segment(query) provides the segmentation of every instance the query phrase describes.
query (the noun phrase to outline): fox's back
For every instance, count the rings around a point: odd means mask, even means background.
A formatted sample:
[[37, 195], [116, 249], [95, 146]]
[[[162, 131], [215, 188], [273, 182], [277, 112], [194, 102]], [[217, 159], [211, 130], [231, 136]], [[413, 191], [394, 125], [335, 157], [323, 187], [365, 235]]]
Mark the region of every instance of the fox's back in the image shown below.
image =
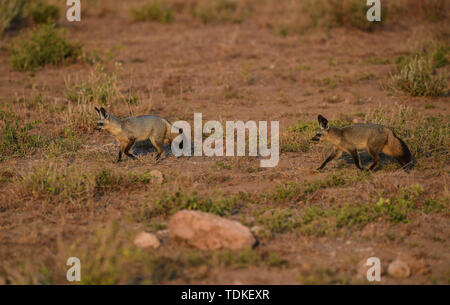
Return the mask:
[[165, 134], [166, 130], [166, 124], [165, 120], [157, 116], [153, 115], [145, 115], [123, 119], [122, 124], [124, 132], [128, 134], [129, 136], [138, 139], [136, 140], [146, 139], [150, 133], [156, 133]]
[[387, 140], [390, 132], [390, 129], [384, 126], [376, 124], [355, 124], [341, 128], [342, 132], [342, 138], [343, 142], [352, 144], [358, 148], [356, 149], [363, 149], [368, 147], [369, 139], [372, 143], [376, 142], [385, 143]]

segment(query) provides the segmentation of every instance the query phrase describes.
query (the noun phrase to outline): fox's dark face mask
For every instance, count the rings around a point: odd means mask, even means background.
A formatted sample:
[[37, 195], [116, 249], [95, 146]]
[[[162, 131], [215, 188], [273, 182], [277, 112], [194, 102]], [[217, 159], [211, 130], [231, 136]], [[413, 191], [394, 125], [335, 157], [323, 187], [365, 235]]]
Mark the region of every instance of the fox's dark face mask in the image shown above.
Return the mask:
[[319, 129], [316, 134], [312, 139], [314, 141], [320, 141], [321, 137], [322, 137], [322, 133], [320, 129]]

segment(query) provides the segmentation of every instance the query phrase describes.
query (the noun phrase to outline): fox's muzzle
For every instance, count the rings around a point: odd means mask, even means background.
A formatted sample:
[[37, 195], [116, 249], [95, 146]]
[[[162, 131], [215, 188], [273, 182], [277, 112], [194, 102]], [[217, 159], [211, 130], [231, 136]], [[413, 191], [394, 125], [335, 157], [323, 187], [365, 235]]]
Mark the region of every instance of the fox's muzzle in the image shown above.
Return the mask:
[[103, 129], [104, 123], [102, 122], [98, 122], [95, 128], [94, 129], [94, 130], [99, 131], [101, 131]]
[[315, 141], [319, 141], [320, 139], [320, 135], [315, 135], [311, 140]]

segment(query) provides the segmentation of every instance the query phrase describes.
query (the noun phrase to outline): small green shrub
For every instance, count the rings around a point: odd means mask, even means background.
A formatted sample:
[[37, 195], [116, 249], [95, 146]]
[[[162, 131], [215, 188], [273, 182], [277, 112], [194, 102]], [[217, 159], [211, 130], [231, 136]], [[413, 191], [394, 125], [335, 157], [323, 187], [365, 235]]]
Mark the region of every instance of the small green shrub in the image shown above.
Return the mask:
[[34, 197], [49, 196], [58, 196], [59, 199], [75, 200], [87, 199], [92, 188], [92, 182], [84, 171], [74, 167], [67, 167], [52, 163], [45, 163], [33, 168], [30, 174], [23, 177], [24, 186]]
[[0, 39], [6, 30], [12, 25], [20, 20], [23, 14], [25, 6], [26, 6], [27, 0], [2, 0], [0, 3]]
[[171, 23], [174, 19], [174, 11], [170, 7], [163, 3], [159, 2], [155, 2], [144, 6], [138, 9], [131, 9], [131, 13], [135, 22], [139, 22], [150, 21], [164, 23]]
[[213, 23], [242, 23], [250, 14], [250, 9], [247, 7], [245, 7], [235, 0], [206, 0], [196, 4], [194, 8], [191, 11], [192, 16], [201, 20], [204, 24]]
[[282, 133], [281, 140], [281, 152], [305, 152], [309, 150], [312, 142], [312, 138], [316, 129], [317, 129], [317, 125], [312, 122], [308, 122], [298, 121], [297, 123], [287, 129], [286, 131]]
[[39, 1], [35, 6], [31, 8], [30, 13], [31, 19], [32, 19], [34, 23], [38, 24], [49, 23], [54, 23], [59, 19], [60, 15], [59, 7], [55, 5], [51, 5], [43, 3], [44, 2]]
[[318, 26], [325, 25], [329, 27], [342, 26], [346, 26], [355, 28], [366, 31], [371, 31], [385, 23], [387, 16], [387, 7], [384, 5], [381, 6], [382, 10], [381, 15], [381, 21], [377, 22], [369, 22], [366, 15], [369, 8], [366, 4], [366, 1], [354, 0], [309, 0], [304, 2], [303, 10], [309, 17], [312, 26]]
[[447, 78], [445, 74], [439, 74], [433, 70], [433, 65], [429, 58], [417, 56], [408, 63], [401, 63], [402, 67], [398, 74], [392, 76], [392, 85], [396, 88], [408, 93], [413, 96], [443, 96], [447, 87]]
[[57, 32], [52, 24], [45, 24], [32, 31], [30, 37], [21, 41], [18, 47], [12, 47], [10, 59], [13, 69], [20, 71], [32, 71], [39, 67], [49, 65], [60, 65], [66, 62], [78, 60], [82, 54], [82, 48], [80, 44], [68, 42], [65, 37]]
[[112, 191], [117, 190], [128, 187], [138, 184], [147, 184], [151, 182], [153, 178], [148, 172], [141, 174], [130, 172], [125, 173], [114, 171], [110, 169], [101, 169], [95, 176], [95, 191], [104, 190]]
[[214, 200], [209, 197], [200, 196], [197, 192], [190, 194], [191, 195], [178, 191], [173, 194], [163, 194], [152, 204], [154, 205], [144, 212], [147, 218], [162, 215], [171, 215], [183, 209], [193, 210], [197, 210], [222, 216], [231, 214], [232, 211], [238, 208], [237, 198], [233, 197], [224, 197]]
[[293, 215], [293, 211], [284, 209], [275, 209], [271, 210], [263, 210], [259, 212], [256, 216], [256, 222], [262, 225], [270, 231], [270, 235], [274, 234], [274, 233], [278, 234], [288, 232], [293, 230], [297, 225], [297, 221]]

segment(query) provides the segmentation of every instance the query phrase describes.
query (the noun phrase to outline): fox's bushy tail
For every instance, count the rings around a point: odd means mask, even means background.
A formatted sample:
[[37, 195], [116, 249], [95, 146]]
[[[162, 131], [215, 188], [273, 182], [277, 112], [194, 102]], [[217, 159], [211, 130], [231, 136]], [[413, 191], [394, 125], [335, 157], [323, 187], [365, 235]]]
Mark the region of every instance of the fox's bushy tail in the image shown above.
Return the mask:
[[[172, 127], [173, 125], [168, 121], [164, 119], [164, 121], [166, 125], [166, 131], [165, 138], [169, 143], [167, 144], [171, 144], [174, 139], [178, 136], [178, 134], [174, 133], [171, 132]], [[178, 130], [179, 134], [182, 134], [183, 133], [183, 129], [182, 128], [178, 128]], [[183, 146], [183, 140], [180, 144], [180, 147], [182, 150]]]
[[386, 143], [384, 150], [383, 148], [383, 153], [385, 153], [396, 159], [400, 162], [402, 166], [413, 163], [413, 157], [406, 143], [392, 132], [389, 136], [388, 138], [387, 145]]

